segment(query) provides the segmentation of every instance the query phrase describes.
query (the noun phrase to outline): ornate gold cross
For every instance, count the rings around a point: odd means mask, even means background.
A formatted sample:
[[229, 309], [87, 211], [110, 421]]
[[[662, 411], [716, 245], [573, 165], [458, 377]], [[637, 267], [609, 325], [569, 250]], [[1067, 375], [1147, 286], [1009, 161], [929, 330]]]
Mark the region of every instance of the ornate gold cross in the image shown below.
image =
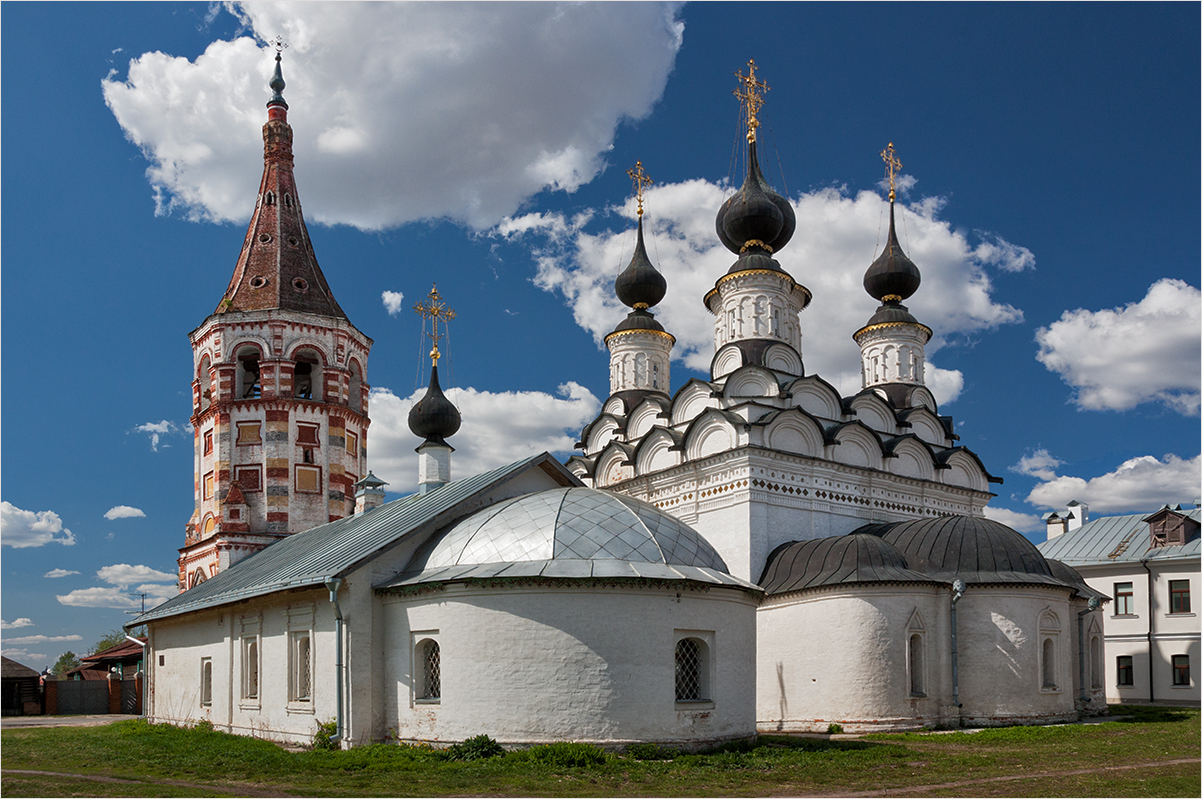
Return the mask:
[[640, 159], [636, 164], [635, 168], [627, 170], [627, 174], [634, 181], [638, 206], [638, 215], [640, 218], [643, 214], [644, 184], [651, 185], [654, 181], [644, 172]]
[[750, 143], [756, 141], [756, 129], [760, 125], [757, 116], [759, 110], [764, 104], [763, 93], [769, 91], [770, 87], [762, 81], [756, 79], [755, 74], [756, 67], [753, 58], [748, 61], [748, 75], [738, 72], [734, 73], [741, 85], [733, 93], [739, 100], [746, 114], [748, 127], [747, 139]]
[[887, 147], [880, 154], [882, 158], [887, 166], [889, 185], [889, 198], [891, 202], [895, 200], [895, 176], [902, 168], [902, 163], [896, 156], [893, 143], [891, 141]]
[[435, 367], [440, 357], [440, 353], [438, 345], [442, 335], [439, 331], [439, 319], [443, 320], [444, 324], [456, 318], [456, 312], [446, 308], [443, 298], [437, 291], [436, 284], [432, 284], [432, 289], [428, 296], [429, 302], [420, 302], [414, 305], [414, 311], [424, 319], [431, 319], [433, 333], [424, 334], [433, 340], [433, 348], [430, 354]]

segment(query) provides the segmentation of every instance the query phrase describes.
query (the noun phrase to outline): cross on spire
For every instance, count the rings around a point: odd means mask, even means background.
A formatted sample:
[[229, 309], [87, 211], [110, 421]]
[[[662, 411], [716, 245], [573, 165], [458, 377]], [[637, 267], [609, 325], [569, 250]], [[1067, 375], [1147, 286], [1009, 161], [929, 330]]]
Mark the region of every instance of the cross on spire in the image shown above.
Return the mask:
[[748, 75], [738, 72], [734, 73], [741, 85], [732, 93], [738, 98], [745, 113], [748, 127], [747, 138], [749, 142], [756, 142], [756, 130], [759, 125], [757, 115], [759, 110], [764, 104], [763, 94], [771, 89], [765, 82], [756, 79], [755, 74], [756, 67], [753, 59], [749, 59], [748, 66]]
[[276, 49], [277, 55], [281, 53], [290, 46], [284, 39], [283, 35], [281, 33], [272, 39], [268, 40], [268, 44]]
[[895, 198], [896, 175], [902, 168], [902, 163], [896, 156], [893, 143], [891, 141], [887, 147], [881, 152], [881, 156], [887, 166], [887, 170], [889, 183], [889, 199], [892, 203]]
[[414, 311], [424, 319], [432, 319], [432, 333], [425, 334], [433, 340], [433, 348], [430, 354], [435, 367], [441, 355], [438, 345], [442, 335], [439, 331], [439, 319], [443, 320], [443, 325], [456, 318], [456, 312], [447, 308], [436, 288], [436, 284], [432, 284], [432, 289], [428, 296], [428, 302], [420, 302], [414, 305]]
[[635, 168], [627, 170], [627, 173], [634, 183], [638, 205], [638, 217], [643, 216], [644, 184], [651, 185], [654, 181], [644, 172], [640, 159], [636, 164]]

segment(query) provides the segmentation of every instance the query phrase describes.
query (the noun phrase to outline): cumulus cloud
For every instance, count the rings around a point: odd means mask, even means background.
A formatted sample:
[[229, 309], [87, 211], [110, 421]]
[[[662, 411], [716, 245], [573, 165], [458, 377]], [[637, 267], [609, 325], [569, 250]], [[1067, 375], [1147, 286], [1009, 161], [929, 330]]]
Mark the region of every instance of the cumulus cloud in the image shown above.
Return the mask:
[[85, 589], [77, 589], [65, 595], [56, 595], [57, 600], [64, 605], [76, 607], [106, 608], [113, 609], [138, 609], [142, 606], [140, 599], [129, 594], [121, 589], [113, 587], [94, 587]]
[[97, 571], [96, 576], [103, 581], [124, 588], [139, 581], [152, 582], [173, 582], [177, 581], [177, 575], [156, 570], [144, 565], [116, 564], [109, 566], [103, 567]]
[[[801, 316], [806, 373], [818, 373], [846, 394], [860, 390], [860, 352], [850, 337], [874, 312], [878, 304], [862, 290], [863, 274], [882, 244], [878, 238], [887, 208], [879, 195], [865, 191], [854, 196], [836, 187], [808, 192], [793, 200], [798, 222], [796, 236], [775, 257], [790, 274], [814, 293], [812, 304]], [[923, 285], [907, 304], [916, 317], [936, 332], [926, 351], [929, 359], [952, 339], [959, 339], [1023, 319], [1019, 309], [994, 301], [989, 269], [1011, 269], [1030, 253], [990, 233], [989, 241], [973, 245], [968, 235], [937, 216], [943, 202], [938, 198], [928, 198], [898, 210], [903, 248], [922, 270]], [[649, 255], [668, 281], [668, 295], [653, 312], [677, 340], [673, 358], [706, 373], [713, 355], [713, 319], [708, 313], [698, 313], [698, 301], [737, 258], [720, 244], [713, 231], [715, 213], [729, 193], [729, 187], [699, 179], [653, 186], [647, 193], [645, 222]], [[536, 285], [563, 296], [580, 326], [592, 333], [598, 344], [628, 310], [614, 297], [613, 280], [629, 261], [634, 247], [635, 200], [631, 200], [610, 214], [624, 219], [617, 230], [587, 230], [593, 216], [585, 214], [573, 219], [532, 214], [505, 221], [491, 235], [527, 242], [534, 252], [537, 265]], [[943, 370], [929, 360], [926, 381], [940, 402], [951, 402], [963, 388], [963, 376], [957, 371]]]
[[0, 619], [0, 629], [15, 629], [34, 626], [32, 620], [28, 618], [23, 617], [15, 619], [12, 623]]
[[39, 547], [51, 543], [56, 543], [69, 546], [76, 544], [74, 533], [64, 527], [60, 517], [52, 511], [33, 512], [20, 509], [5, 500], [0, 505], [0, 544], [18, 548]]
[[1075, 389], [1074, 400], [1079, 407], [1094, 410], [1125, 410], [1146, 402], [1158, 402], [1184, 415], [1199, 415], [1202, 395], [1202, 291], [1180, 280], [1165, 278], [1152, 285], [1143, 299], [1120, 308], [1092, 311], [1080, 309], [1065, 312], [1058, 321], [1037, 331], [1038, 360]]
[[1045, 449], [1040, 448], [1028, 455], [1024, 455], [1010, 470], [1024, 475], [1033, 476], [1046, 481], [1056, 479], [1055, 468], [1064, 464], [1060, 460], [1054, 457]]
[[[150, 422], [139, 425], [135, 428], [135, 432], [139, 432], [147, 434], [150, 438], [152, 449], [157, 452], [163, 436], [178, 432], [180, 428], [175, 424], [167, 420], [163, 420], [159, 422]], [[171, 445], [163, 443], [164, 448]]]
[[25, 665], [32, 663], [40, 663], [50, 661], [50, 656], [39, 653], [32, 653], [22, 648], [3, 648], [0, 652], [3, 656], [19, 662]]
[[662, 94], [684, 36], [676, 3], [263, 3], [229, 5], [254, 36], [214, 42], [194, 61], [153, 51], [131, 60], [126, 79], [111, 75], [103, 81], [104, 98], [126, 134], [151, 163], [147, 171], [161, 213], [178, 211], [196, 219], [244, 222], [251, 210], [258, 180], [252, 165], [261, 160], [260, 138], [274, 53], [259, 41], [281, 34], [291, 45], [283, 62], [301, 192], [310, 220], [377, 230], [420, 219], [448, 218], [480, 228], [490, 227], [543, 189], [572, 191], [602, 171], [618, 124], [646, 116]]
[[82, 636], [78, 635], [51, 636], [41, 635], [33, 635], [6, 639], [4, 643], [11, 645], [33, 645], [47, 643], [69, 642], [82, 640]]
[[126, 518], [145, 517], [145, 513], [140, 509], [124, 505], [119, 505], [110, 509], [104, 514], [104, 518], [111, 520], [122, 518]]
[[44, 573], [44, 578], [56, 579], [72, 575], [80, 574], [80, 571], [57, 568]]
[[983, 513], [987, 518], [1005, 525], [1019, 532], [1028, 533], [1040, 532], [1046, 526], [1039, 516], [1018, 512], [1003, 508], [991, 506], [986, 506]]
[[404, 297], [403, 293], [387, 290], [382, 293], [382, 301], [387, 311], [390, 316], [396, 316], [402, 309], [402, 304]]
[[[579, 432], [600, 411], [600, 401], [587, 389], [573, 382], [559, 386], [559, 397], [533, 391], [489, 392], [471, 388], [446, 390], [446, 396], [460, 409], [463, 419], [461, 430], [449, 441], [455, 449], [452, 458], [452, 479], [464, 478], [546, 450], [563, 455], [571, 453]], [[417, 479], [417, 457], [413, 450], [422, 442], [407, 427], [408, 410], [426, 392], [423, 388], [406, 398], [398, 397], [386, 389], [373, 389], [371, 393], [371, 461], [373, 473], [390, 483], [388, 490], [403, 493], [415, 491]]]
[[[1165, 504], [1191, 503], [1197, 499], [1202, 485], [1202, 456], [1185, 459], [1168, 453], [1162, 460], [1150, 455], [1127, 460], [1112, 472], [1089, 479], [1058, 474], [1049, 466], [1028, 471], [1044, 481], [1029, 493], [1026, 501], [1040, 507], [1058, 509], [1075, 500], [1088, 505], [1093, 513], [1148, 512]], [[1060, 461], [1049, 457], [1049, 462], [1060, 465]]]

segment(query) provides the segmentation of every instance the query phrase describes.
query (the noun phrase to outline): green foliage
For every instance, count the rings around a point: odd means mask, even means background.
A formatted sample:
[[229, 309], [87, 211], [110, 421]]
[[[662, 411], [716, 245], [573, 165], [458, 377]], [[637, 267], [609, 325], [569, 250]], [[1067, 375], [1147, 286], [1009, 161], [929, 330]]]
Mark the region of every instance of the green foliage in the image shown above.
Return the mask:
[[640, 761], [664, 761], [673, 760], [681, 754], [680, 750], [672, 747], [666, 747], [651, 743], [639, 743], [629, 745], [625, 747], [626, 754]]
[[215, 730], [214, 726], [210, 720], [206, 718], [197, 721], [192, 725], [192, 729], [201, 732], [214, 732]]
[[527, 759], [531, 762], [558, 768], [585, 768], [604, 764], [609, 759], [605, 751], [592, 744], [572, 742], [558, 742], [534, 747], [527, 751]]
[[461, 743], [453, 745], [446, 750], [448, 759], [458, 761], [486, 760], [501, 755], [505, 751], [498, 742], [485, 734], [481, 734], [468, 739]]
[[127, 640], [123, 631], [119, 629], [113, 629], [106, 633], [95, 643], [90, 651], [93, 654], [106, 650], [115, 646], [126, 642]]
[[840, 734], [844, 732], [842, 725], [837, 723], [829, 723], [827, 730], [827, 734]]
[[53, 674], [60, 678], [64, 677], [67, 672], [79, 666], [80, 662], [77, 656], [71, 651], [67, 651], [60, 656], [52, 668]]
[[338, 732], [336, 720], [317, 721], [317, 730], [314, 736], [312, 745], [315, 750], [338, 750], [340, 746], [337, 736]]

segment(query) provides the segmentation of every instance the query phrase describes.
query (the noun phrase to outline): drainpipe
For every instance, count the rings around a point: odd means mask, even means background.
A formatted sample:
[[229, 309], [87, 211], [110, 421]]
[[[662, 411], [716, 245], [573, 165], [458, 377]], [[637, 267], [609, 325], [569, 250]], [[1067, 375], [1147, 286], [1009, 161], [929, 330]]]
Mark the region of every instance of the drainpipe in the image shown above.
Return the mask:
[[953, 705], [958, 709], [962, 708], [962, 704], [959, 700], [957, 637], [957, 603], [963, 596], [966, 589], [966, 583], [961, 579], [955, 579], [952, 585], [952, 590], [950, 620], [951, 645]]
[[324, 583], [330, 593], [330, 601], [333, 606], [335, 617], [336, 645], [336, 713], [337, 737], [340, 749], [345, 737], [343, 706], [343, 676], [344, 672], [343, 651], [343, 618], [337, 595], [343, 584], [342, 578], [336, 577], [329, 577]]
[[1154, 703], [1154, 678], [1155, 656], [1154, 648], [1155, 600], [1155, 594], [1151, 572], [1146, 558], [1139, 561], [1147, 573], [1148, 599], [1148, 630], [1147, 634], [1149, 677], [1149, 704]]
[[125, 637], [129, 640], [139, 645], [143, 649], [142, 666], [142, 679], [143, 683], [142, 710], [141, 718], [148, 718], [148, 674], [147, 643], [125, 633]]
[[1088, 694], [1085, 677], [1085, 660], [1086, 652], [1084, 634], [1084, 617], [1097, 609], [1100, 605], [1100, 600], [1096, 597], [1091, 597], [1085, 610], [1079, 611], [1077, 615], [1078, 655], [1080, 694], [1080, 700], [1084, 703], [1091, 703], [1091, 698]]

